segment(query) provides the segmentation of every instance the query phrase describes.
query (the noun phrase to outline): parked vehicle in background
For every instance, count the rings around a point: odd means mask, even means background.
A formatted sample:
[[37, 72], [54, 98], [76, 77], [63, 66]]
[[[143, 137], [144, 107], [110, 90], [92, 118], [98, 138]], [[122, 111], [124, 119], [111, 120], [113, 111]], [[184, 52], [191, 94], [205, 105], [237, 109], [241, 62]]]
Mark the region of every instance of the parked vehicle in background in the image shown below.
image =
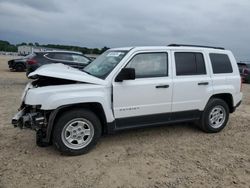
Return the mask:
[[219, 133], [227, 124], [230, 115], [240, 104], [242, 99], [241, 80], [236, 61], [231, 51], [215, 47], [172, 45], [171, 46], [149, 47], [131, 47], [111, 49], [105, 52], [81, 71], [61, 64], [46, 65], [31, 73], [28, 77], [35, 80], [27, 85], [23, 93], [22, 101], [19, 112], [13, 117], [12, 122], [14, 126], [30, 128], [37, 131], [37, 145], [44, 146], [53, 143], [62, 153], [70, 155], [78, 155], [88, 152], [97, 142], [102, 133], [111, 133], [127, 129], [179, 122], [195, 122], [205, 133]]
[[91, 59], [83, 55], [81, 54], [83, 53], [64, 51], [53, 51], [47, 52], [49, 51], [45, 52], [34, 52], [31, 57], [27, 60], [26, 64], [27, 68], [26, 75], [27, 75], [34, 71], [41, 66], [46, 64], [59, 63], [65, 64], [75, 68], [82, 69], [91, 62]]
[[242, 62], [244, 61], [240, 62], [239, 61], [238, 65], [241, 77], [243, 81], [243, 82], [250, 83], [250, 61]]
[[19, 72], [27, 70], [26, 69], [26, 62], [29, 58], [33, 56], [31, 53], [30, 55], [28, 55], [24, 57], [16, 59], [13, 59], [8, 61], [8, 65], [11, 71], [12, 70]]

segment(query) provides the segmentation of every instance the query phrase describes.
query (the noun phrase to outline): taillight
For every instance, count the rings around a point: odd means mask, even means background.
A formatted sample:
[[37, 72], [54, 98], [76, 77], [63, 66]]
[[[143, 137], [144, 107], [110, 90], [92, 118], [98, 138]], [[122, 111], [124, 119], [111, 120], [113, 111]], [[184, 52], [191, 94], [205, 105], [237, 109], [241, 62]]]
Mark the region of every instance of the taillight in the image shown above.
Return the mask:
[[247, 69], [243, 69], [243, 71], [242, 71], [244, 75], [248, 75], [249, 74], [249, 70]]
[[28, 61], [27, 59], [27, 64], [32, 65], [37, 64], [37, 61], [34, 59], [29, 59]]

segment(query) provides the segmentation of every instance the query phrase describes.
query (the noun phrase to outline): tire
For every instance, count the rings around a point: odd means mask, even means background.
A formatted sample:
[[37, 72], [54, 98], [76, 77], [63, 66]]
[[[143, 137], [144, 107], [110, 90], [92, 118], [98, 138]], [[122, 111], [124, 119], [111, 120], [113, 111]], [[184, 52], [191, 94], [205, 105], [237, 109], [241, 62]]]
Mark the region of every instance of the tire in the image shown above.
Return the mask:
[[24, 65], [20, 64], [19, 64], [15, 66], [15, 70], [18, 72], [23, 72], [25, 69]]
[[216, 133], [221, 131], [226, 125], [228, 121], [229, 115], [229, 108], [227, 104], [224, 100], [216, 98], [211, 98], [213, 99], [210, 99], [206, 106], [204, 111], [202, 114], [199, 124], [199, 126], [204, 132], [209, 133]]
[[86, 109], [73, 109], [75, 110], [66, 111], [60, 116], [55, 124], [53, 135], [53, 143], [58, 150], [63, 154], [72, 156], [84, 154], [91, 150], [96, 144], [101, 135], [102, 130], [100, 121], [98, 117], [91, 111]]

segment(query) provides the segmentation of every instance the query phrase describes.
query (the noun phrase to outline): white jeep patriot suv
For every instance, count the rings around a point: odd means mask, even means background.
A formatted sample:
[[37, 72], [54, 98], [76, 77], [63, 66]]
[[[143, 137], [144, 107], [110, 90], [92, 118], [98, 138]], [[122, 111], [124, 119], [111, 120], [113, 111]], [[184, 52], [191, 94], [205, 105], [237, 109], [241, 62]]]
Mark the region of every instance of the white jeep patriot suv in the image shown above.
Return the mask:
[[235, 58], [231, 52], [222, 48], [215, 47], [173, 44], [168, 46], [154, 47], [131, 47], [111, 49], [105, 52], [81, 71], [62, 64], [55, 64], [45, 65], [28, 75], [35, 80], [27, 85], [22, 96], [22, 103], [18, 113], [13, 117], [12, 122], [15, 126], [30, 128], [37, 131], [37, 144], [42, 147], [53, 143], [62, 153], [70, 155], [78, 155], [88, 152], [97, 142], [99, 137], [104, 133], [112, 133], [120, 130], [171, 123], [193, 121], [204, 131], [208, 133], [215, 133], [220, 131], [226, 126], [229, 116], [240, 104], [242, 99], [241, 86], [241, 79]]

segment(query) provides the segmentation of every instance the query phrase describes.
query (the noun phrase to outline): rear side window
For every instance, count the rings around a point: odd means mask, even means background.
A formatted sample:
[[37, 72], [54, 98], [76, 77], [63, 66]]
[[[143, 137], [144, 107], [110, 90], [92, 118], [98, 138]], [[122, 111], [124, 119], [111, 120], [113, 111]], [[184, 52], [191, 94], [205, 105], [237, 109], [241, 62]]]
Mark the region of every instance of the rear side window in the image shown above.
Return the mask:
[[214, 74], [227, 73], [232, 73], [233, 71], [231, 63], [229, 58], [228, 55], [224, 54], [220, 54], [212, 53], [210, 55], [210, 59], [212, 64], [213, 72]]
[[73, 61], [73, 58], [71, 54], [65, 53], [50, 53], [46, 55], [48, 57], [54, 60], [58, 60], [69, 61]]
[[175, 52], [176, 73], [177, 76], [194, 75], [201, 75], [206, 74], [206, 70], [205, 65], [204, 58], [202, 53], [186, 52]]
[[72, 55], [70, 54], [68, 54], [58, 53], [54, 55], [54, 59], [62, 60], [67, 61], [73, 61]]

